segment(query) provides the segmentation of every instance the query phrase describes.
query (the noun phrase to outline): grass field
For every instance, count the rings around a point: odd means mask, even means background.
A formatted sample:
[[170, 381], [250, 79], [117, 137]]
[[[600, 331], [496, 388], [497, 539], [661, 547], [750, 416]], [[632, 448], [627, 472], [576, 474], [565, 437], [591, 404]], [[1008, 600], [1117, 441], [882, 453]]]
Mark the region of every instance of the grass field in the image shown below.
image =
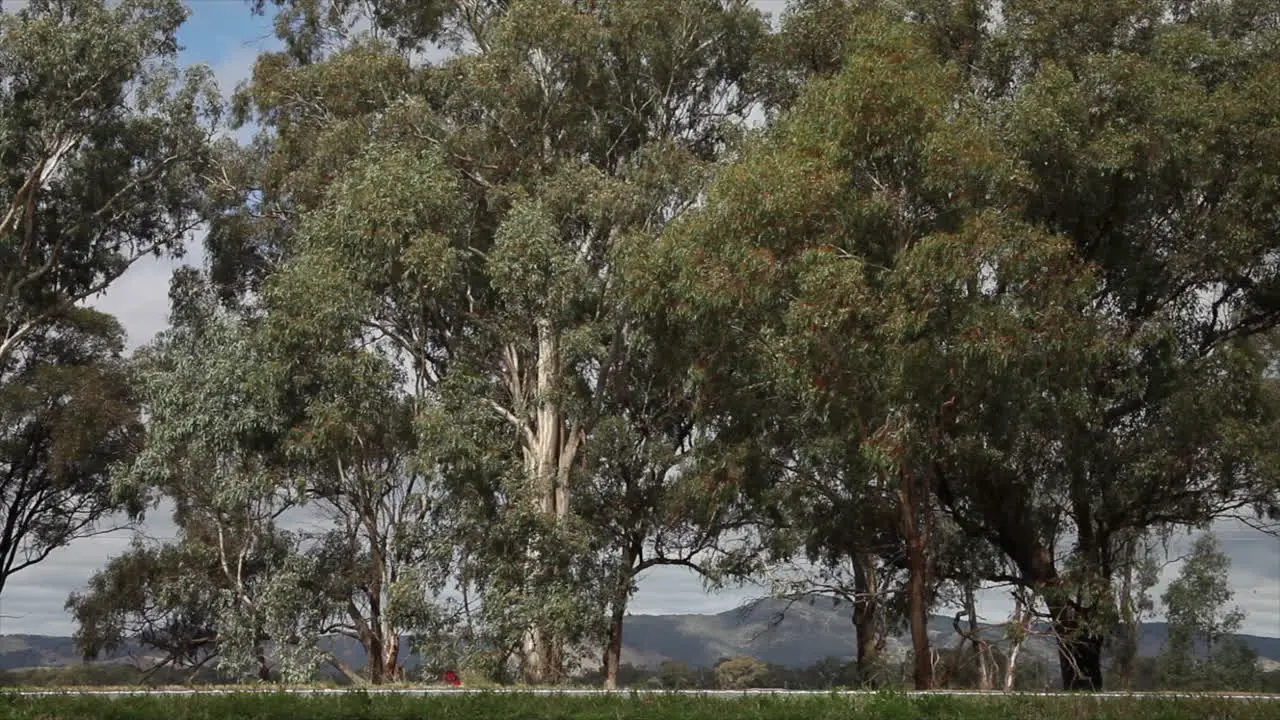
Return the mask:
[[965, 697], [884, 695], [862, 696], [748, 696], [744, 697], [650, 696], [543, 696], [519, 694], [479, 694], [448, 696], [373, 695], [348, 693], [330, 696], [302, 696], [279, 694], [241, 694], [190, 696], [0, 696], [0, 720], [536, 720], [1000, 720], [1275, 720], [1280, 717], [1280, 703], [1214, 698], [1153, 699], [1076, 696], [1046, 697]]

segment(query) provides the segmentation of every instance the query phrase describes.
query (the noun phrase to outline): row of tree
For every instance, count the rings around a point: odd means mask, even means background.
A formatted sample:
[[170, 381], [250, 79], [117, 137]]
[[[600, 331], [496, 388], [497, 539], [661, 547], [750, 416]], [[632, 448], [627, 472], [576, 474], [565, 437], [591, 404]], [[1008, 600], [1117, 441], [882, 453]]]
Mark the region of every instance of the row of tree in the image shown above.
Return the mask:
[[[296, 680], [328, 660], [316, 641], [336, 633], [360, 640], [374, 684], [401, 676], [400, 639], [412, 636], [427, 665], [540, 684], [562, 682], [588, 651], [601, 659], [605, 684], [617, 684], [627, 604], [642, 573], [659, 565], [687, 566], [714, 584], [763, 579], [780, 596], [834, 595], [851, 602], [859, 671], [873, 667], [890, 626], [910, 627], [917, 688], [936, 683], [927, 627], [930, 608], [953, 604], [978, 648], [976, 591], [1009, 584], [1020, 601], [1011, 628], [1046, 620], [1058, 642], [1063, 686], [1100, 689], [1108, 637], [1131, 666], [1152, 547], [1174, 530], [1233, 514], [1274, 517], [1278, 499], [1273, 331], [1280, 319], [1279, 7], [1264, 0], [1126, 0], [1097, 7], [1053, 0], [797, 0], [773, 28], [747, 0], [255, 0], [246, 11], [272, 14], [282, 50], [262, 54], [227, 108], [204, 68], [176, 69], [176, 32], [186, 15], [177, 0], [36, 0], [0, 18], [0, 156], [10, 198], [0, 228], [0, 503], [0, 581], [112, 518], [171, 502], [179, 536], [166, 542], [138, 541], [67, 602], [88, 656], [139, 640], [166, 664]], [[201, 227], [209, 263], [174, 276], [171, 328], [126, 361], [118, 322], [82, 306], [141, 257], [178, 253]], [[247, 145], [226, 138], [226, 124], [258, 128]]]
[[[1196, 540], [1180, 571], [1161, 597], [1167, 619], [1165, 642], [1159, 655], [1127, 656], [1119, 653], [1104, 671], [1107, 682], [1138, 691], [1182, 691], [1225, 690], [1270, 692], [1280, 690], [1280, 670], [1263, 671], [1257, 652], [1231, 633], [1238, 630], [1244, 613], [1229, 604], [1233, 594], [1228, 583], [1230, 559], [1222, 553], [1213, 534], [1205, 534]], [[884, 688], [910, 687], [912, 679], [912, 659], [894, 654], [882, 656], [868, 674], [848, 657], [828, 657], [803, 668], [766, 663], [747, 655], [726, 656], [710, 667], [694, 667], [670, 659], [648, 668], [622, 662], [615, 678], [617, 687], [653, 689], [726, 689], [773, 688], [814, 690], [874, 686]], [[999, 627], [985, 626], [979, 643], [961, 631], [953, 640], [934, 648], [932, 660], [939, 687], [1043, 691], [1057, 686], [1041, 644], [1019, 663], [1019, 638], [1001, 633]], [[111, 662], [0, 672], [0, 685], [34, 686], [229, 683], [237, 678], [212, 666], [191, 669], [155, 665], [145, 659], [140, 663]], [[603, 668], [579, 672], [570, 679], [574, 684], [597, 685], [604, 679]], [[406, 667], [404, 680], [433, 682], [440, 679], [427, 667]], [[320, 673], [323, 680], [349, 684], [354, 678], [329, 671]], [[1154, 604], [1144, 595], [1138, 602], [1148, 607]], [[1118, 633], [1112, 642], [1126, 639]]]

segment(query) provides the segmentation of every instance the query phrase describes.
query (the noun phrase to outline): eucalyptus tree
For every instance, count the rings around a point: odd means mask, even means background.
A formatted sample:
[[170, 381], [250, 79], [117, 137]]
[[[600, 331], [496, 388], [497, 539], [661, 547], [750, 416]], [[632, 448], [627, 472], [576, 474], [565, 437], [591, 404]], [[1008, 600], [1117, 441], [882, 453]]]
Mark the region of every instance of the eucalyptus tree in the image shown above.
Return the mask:
[[[1086, 19], [1070, 4], [1003, 3], [1001, 23], [974, 23], [971, 47], [986, 47], [967, 82], [995, 95], [990, 115], [998, 125], [1003, 152], [1016, 161], [1021, 175], [1009, 196], [1026, 221], [1070, 240], [1078, 256], [1095, 268], [1098, 285], [1081, 309], [1099, 322], [1110, 350], [1090, 360], [1062, 405], [1033, 463], [998, 457], [995, 466], [950, 475], [944, 490], [950, 507], [998, 540], [1025, 578], [1042, 591], [1064, 635], [1063, 682], [1072, 688], [1100, 686], [1102, 630], [1115, 614], [1110, 588], [1128, 534], [1171, 524], [1196, 524], [1235, 508], [1274, 502], [1276, 485], [1265, 449], [1274, 413], [1260, 381], [1263, 358], [1242, 339], [1275, 325], [1275, 225], [1261, 208], [1273, 206], [1271, 183], [1280, 167], [1265, 141], [1276, 107], [1265, 80], [1278, 61], [1276, 7], [1256, 2], [1173, 3], [1154, 1], [1117, 4]], [[1075, 541], [1066, 562], [1058, 565], [1052, 536], [1024, 521], [1041, 514]]]
[[[310, 538], [319, 584], [338, 617], [327, 626], [331, 632], [357, 640], [366, 651], [368, 680], [375, 684], [401, 677], [401, 642], [411, 633], [424, 637], [448, 634], [458, 610], [441, 597], [455, 564], [453, 522], [436, 465], [424, 463], [415, 431], [415, 397], [404, 389], [406, 377], [376, 343], [369, 345], [360, 325], [341, 320], [364, 311], [348, 278], [336, 273], [321, 254], [309, 247], [290, 265], [268, 278], [261, 330], [273, 362], [284, 369], [289, 379], [286, 392], [293, 419], [283, 446], [307, 509], [329, 523]], [[353, 208], [338, 200], [329, 212], [320, 213], [303, 223], [304, 244], [326, 237], [342, 237], [341, 230], [328, 225], [351, 217]], [[390, 210], [383, 222], [394, 220]]]
[[1195, 539], [1178, 575], [1169, 585], [1161, 597], [1169, 630], [1168, 636], [1160, 657], [1162, 680], [1172, 687], [1189, 688], [1248, 687], [1257, 676], [1257, 654], [1234, 635], [1240, 628], [1245, 616], [1239, 607], [1229, 606], [1234, 594], [1230, 587], [1229, 578], [1231, 562], [1214, 533], [1205, 531]]
[[749, 538], [759, 523], [759, 514], [743, 501], [745, 484], [696, 422], [701, 392], [696, 377], [697, 356], [709, 329], [680, 323], [662, 298], [658, 307], [651, 304], [656, 286], [651, 276], [635, 259], [618, 267], [624, 283], [646, 299], [632, 297], [633, 324], [625, 350], [624, 375], [615, 379], [617, 386], [602, 406], [602, 415], [583, 453], [582, 477], [576, 481], [574, 510], [591, 526], [605, 572], [608, 619], [603, 658], [605, 687], [616, 688], [621, 659], [623, 624], [630, 599], [640, 576], [656, 566], [681, 567], [696, 573], [710, 586], [753, 573], [760, 566]]
[[1121, 548], [1114, 590], [1116, 597], [1114, 603], [1118, 618], [1112, 638], [1114, 665], [1122, 689], [1128, 689], [1131, 684], [1139, 650], [1140, 629], [1143, 619], [1152, 615], [1155, 610], [1155, 604], [1150, 594], [1151, 589], [1158, 583], [1161, 567], [1157, 559], [1154, 537], [1133, 533]]
[[[374, 338], [408, 370], [423, 462], [440, 473], [459, 514], [471, 513], [458, 542], [471, 560], [462, 580], [481, 589], [491, 625], [520, 629], [525, 676], [534, 682], [559, 680], [569, 647], [603, 634], [601, 587], [637, 534], [652, 543], [665, 514], [624, 510], [637, 520], [623, 532], [598, 535], [575, 508], [575, 484], [591, 482], [589, 447], [602, 423], [634, 433], [670, 424], [642, 454], [643, 473], [660, 481], [681, 449], [679, 372], [650, 357], [661, 349], [645, 339], [647, 317], [630, 307], [619, 272], [630, 263], [643, 273], [643, 248], [666, 222], [694, 200], [705, 170], [727, 146], [752, 101], [741, 87], [764, 22], [744, 1], [584, 2], [524, 0], [510, 3], [452, 3], [417, 30], [375, 10], [371, 26], [389, 42], [344, 36], [350, 6], [287, 3], [277, 22], [291, 50], [260, 59], [242, 105], [273, 132], [239, 160], [232, 176], [224, 198], [228, 211], [210, 235], [219, 277], [251, 288], [280, 266], [332, 280], [332, 292], [315, 295], [317, 318], [351, 300], [345, 336]], [[437, 39], [463, 52], [440, 62], [423, 62], [414, 51]], [[653, 381], [677, 407], [643, 407], [648, 398], [627, 385]], [[644, 372], [676, 373], [675, 379], [644, 377]], [[466, 531], [483, 523], [490, 532]]]
[[[154, 569], [174, 585], [142, 590], [139, 596], [148, 602], [121, 610], [142, 622], [153, 598], [179, 615], [200, 617], [207, 602], [213, 602], [212, 628], [219, 667], [233, 674], [254, 674], [265, 679], [274, 665], [285, 678], [308, 679], [322, 657], [314, 643], [324, 632], [330, 606], [311, 597], [315, 562], [303, 552], [298, 534], [283, 527], [279, 519], [301, 502], [283, 442], [290, 428], [286, 368], [270, 361], [265, 348], [248, 321], [216, 307], [209, 289], [187, 273], [175, 283], [174, 326], [136, 354], [137, 393], [147, 414], [146, 435], [136, 456], [113, 475], [117, 491], [172, 501], [180, 537], [173, 549], [158, 549], [157, 562], [175, 553], [212, 572], [212, 577], [187, 574], [165, 574], [163, 564]], [[69, 601], [79, 618], [100, 624], [80, 628], [87, 652], [99, 647], [89, 640], [118, 638], [120, 615], [93, 611], [111, 598], [94, 597], [92, 590], [106, 591], [129, 579], [116, 576], [129, 571], [132, 563], [122, 558], [91, 582], [91, 593]], [[192, 594], [193, 580], [213, 586]]]
[[135, 518], [143, 509], [138, 496], [114, 494], [109, 474], [114, 465], [132, 459], [142, 432], [138, 403], [127, 365], [122, 357], [124, 331], [114, 319], [92, 310], [76, 308], [65, 313], [59, 321], [25, 337], [21, 351], [10, 358], [9, 371], [0, 386], [0, 593], [11, 576], [46, 559], [54, 550], [107, 529], [102, 525], [120, 510]]
[[[239, 679], [247, 674], [261, 681], [271, 681], [278, 669], [265, 633], [249, 649], [246, 663], [244, 642], [228, 641], [228, 634], [221, 631], [228, 623], [225, 594], [229, 586], [228, 575], [222, 566], [221, 548], [207, 527], [190, 524], [179, 529], [179, 539], [167, 542], [148, 542], [139, 538], [125, 551], [113, 557], [90, 577], [86, 586], [70, 594], [64, 606], [75, 625], [73, 639], [76, 647], [86, 660], [95, 660], [134, 648], [154, 662], [141, 673], [144, 679], [167, 668], [186, 672], [191, 677], [228, 659], [220, 668], [224, 677]], [[240, 559], [239, 577], [247, 579], [250, 586], [260, 587], [269, 582], [268, 574], [278, 569], [282, 556], [292, 550], [289, 544], [273, 536], [273, 542], [259, 543]]]
[[220, 107], [206, 67], [176, 71], [176, 30], [187, 15], [178, 1], [130, 0], [108, 6], [94, 0], [35, 0], [16, 10], [0, 12], [0, 204], [0, 403], [0, 512], [5, 530], [0, 541], [0, 593], [11, 574], [40, 561], [73, 540], [115, 526], [131, 508], [110, 492], [106, 466], [129, 458], [137, 428], [136, 407], [121, 360], [123, 333], [115, 321], [83, 308], [83, 303], [113, 284], [135, 261], [153, 254], [178, 253], [198, 218], [200, 181]]
[[[475, 41], [483, 51], [447, 66], [441, 81], [456, 90], [443, 109], [458, 131], [443, 146], [496, 167], [480, 178], [510, 209], [502, 214], [485, 264], [495, 300], [481, 336], [496, 384], [486, 401], [511, 424], [531, 500], [550, 523], [551, 533], [575, 527], [573, 487], [586, 448], [609, 407], [621, 405], [639, 430], [655, 420], [640, 403], [626, 408], [630, 399], [645, 400], [628, 385], [650, 381], [638, 376], [646, 366], [659, 372], [675, 371], [627, 351], [644, 330], [642, 320], [617, 292], [631, 245], [649, 242], [653, 232], [694, 199], [701, 169], [716, 158], [751, 102], [739, 85], [749, 66], [752, 45], [764, 29], [760, 18], [745, 2], [514, 2]], [[531, 678], [556, 678], [560, 638], [545, 637], [535, 625], [524, 648]]]
[[[85, 652], [93, 656], [133, 640], [163, 652], [162, 664], [201, 666], [212, 659], [233, 674], [251, 666], [259, 677], [306, 677], [320, 661], [328, 661], [354, 681], [379, 683], [399, 677], [401, 641], [406, 632], [445, 633], [450, 629], [444, 606], [432, 602], [442, 588], [451, 553], [433, 532], [438, 505], [427, 476], [416, 468], [410, 414], [396, 390], [395, 370], [378, 355], [353, 349], [339, 336], [323, 321], [309, 326], [278, 299], [277, 286], [290, 281], [288, 272], [272, 279], [269, 316], [240, 316], [220, 308], [202, 274], [187, 270], [174, 283], [174, 328], [139, 353], [137, 375], [148, 422], [141, 454], [116, 477], [116, 488], [174, 501], [179, 537], [175, 543], [141, 544], [113, 561], [67, 603], [79, 622], [78, 639]], [[368, 659], [364, 677], [317, 647], [335, 635], [359, 641]], [[336, 351], [316, 354], [326, 343]], [[290, 514], [292, 529], [281, 522]]]
[[218, 569], [210, 556], [201, 557], [198, 546], [184, 543], [152, 546], [136, 540], [128, 550], [109, 559], [105, 566], [94, 572], [86, 587], [71, 594], [64, 605], [75, 625], [73, 641], [85, 660], [95, 660], [133, 645], [160, 656], [153, 666], [144, 671], [144, 676], [163, 668], [188, 669], [193, 675], [217, 657]]
[[[811, 450], [839, 468], [817, 476], [835, 493], [870, 499], [869, 507], [884, 507], [890, 529], [900, 534], [905, 564], [917, 688], [933, 684], [926, 624], [932, 569], [928, 560], [935, 521], [933, 442], [945, 424], [946, 397], [935, 399], [950, 374], [933, 343], [949, 346], [985, 312], [1001, 321], [988, 299], [967, 292], [972, 263], [1003, 253], [1016, 235], [1010, 221], [952, 202], [945, 187], [979, 171], [963, 153], [950, 163], [929, 162], [944, 151], [979, 144], [982, 136], [951, 116], [951, 74], [932, 58], [908, 26], [864, 18], [865, 27], [849, 41], [854, 50], [845, 71], [831, 80], [812, 80], [798, 107], [714, 184], [706, 211], [673, 234], [672, 250], [685, 269], [689, 305], [707, 321], [759, 335], [755, 343], [739, 337], [742, 349], [717, 359], [733, 372], [743, 363], [776, 370], [787, 382], [776, 391], [783, 407], [795, 408], [821, 431]], [[834, 526], [817, 541], [830, 544], [842, 533], [854, 539], [858, 530]], [[1026, 249], [1051, 257], [1051, 243]], [[731, 418], [741, 410], [733, 403], [723, 410]], [[845, 512], [830, 519], [842, 524], [850, 519]]]
[[[937, 256], [897, 287], [920, 304], [860, 322], [877, 300], [847, 290], [844, 309], [809, 332], [820, 348], [865, 326], [899, 333], [887, 366], [916, 372], [886, 380], [874, 361], [855, 366], [860, 348], [843, 348], [842, 363], [899, 390], [897, 436], [929, 451], [917, 461], [929, 495], [969, 534], [995, 544], [1016, 570], [1000, 579], [1027, 585], [1042, 594], [1059, 633], [1063, 682], [1069, 689], [1100, 686], [1103, 633], [1114, 618], [1112, 581], [1129, 533], [1178, 524], [1196, 524], [1233, 509], [1274, 503], [1276, 486], [1265, 439], [1273, 426], [1273, 407], [1260, 379], [1265, 359], [1245, 339], [1275, 325], [1276, 236], [1270, 215], [1277, 158], [1266, 138], [1276, 107], [1265, 79], [1276, 64], [1276, 8], [1268, 3], [1134, 0], [1085, 17], [1073, 3], [920, 2], [862, 4], [842, 42], [844, 61], [806, 69], [813, 79], [792, 114], [848, 118], [838, 127], [805, 129], [808, 154], [790, 166], [761, 150], [774, 183], [751, 185], [753, 196], [714, 216], [727, 228], [780, 207], [770, 221], [790, 213], [790, 237], [891, 237], [903, 226], [909, 238], [968, 227], [982, 239], [1022, 236], [1028, 246], [1048, 253], [1039, 283], [1001, 277], [1006, 267], [1029, 273], [1031, 252], [987, 248], [963, 264], [957, 251]], [[860, 102], [810, 111], [803, 102], [868, 69], [866, 48], [881, 33], [873, 15], [910, 29], [913, 62], [947, 68], [941, 84], [909, 79], [920, 97], [941, 99], [933, 116], [869, 80]], [[835, 212], [822, 204], [848, 168], [876, 212]], [[926, 313], [924, 303], [944, 300], [995, 313], [1001, 320], [964, 330], [959, 312]], [[898, 246], [853, 251], [831, 241], [856, 264], [896, 271]], [[758, 245], [780, 234], [766, 220], [738, 231]], [[757, 258], [742, 263], [762, 287], [772, 265]], [[960, 294], [951, 269], [974, 279]], [[791, 176], [805, 194], [776, 189]], [[847, 156], [817, 156], [819, 147], [836, 147]], [[996, 219], [981, 232], [972, 224], [979, 216]], [[930, 133], [939, 121], [956, 133]], [[830, 227], [851, 215], [851, 227]]]
[[904, 617], [905, 545], [890, 488], [869, 480], [849, 453], [856, 450], [845, 436], [795, 436], [786, 441], [789, 450], [775, 453], [763, 475], [770, 486], [768, 492], [751, 494], [751, 503], [765, 506], [753, 528], [767, 559], [767, 566], [755, 574], [767, 578], [773, 594], [793, 601], [831, 597], [849, 609], [855, 637], [855, 666], [859, 683], [876, 684], [881, 667], [880, 656], [888, 636]]

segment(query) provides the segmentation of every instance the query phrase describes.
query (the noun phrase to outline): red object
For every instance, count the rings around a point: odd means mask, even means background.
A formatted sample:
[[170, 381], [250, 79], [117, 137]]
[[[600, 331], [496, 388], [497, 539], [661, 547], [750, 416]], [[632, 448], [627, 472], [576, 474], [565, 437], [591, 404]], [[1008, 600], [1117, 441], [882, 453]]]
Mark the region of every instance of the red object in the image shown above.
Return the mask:
[[455, 671], [450, 670], [443, 673], [443, 680], [451, 685], [455, 687], [460, 687], [461, 683], [460, 679]]

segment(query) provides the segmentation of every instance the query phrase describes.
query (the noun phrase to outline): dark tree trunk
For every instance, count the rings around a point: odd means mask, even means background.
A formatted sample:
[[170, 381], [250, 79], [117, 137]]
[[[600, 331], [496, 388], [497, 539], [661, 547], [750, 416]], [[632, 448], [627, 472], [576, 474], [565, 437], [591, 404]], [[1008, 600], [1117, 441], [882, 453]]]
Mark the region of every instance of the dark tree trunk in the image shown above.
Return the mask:
[[1104, 638], [1095, 632], [1084, 632], [1078, 609], [1061, 602], [1052, 602], [1049, 607], [1058, 637], [1058, 649], [1063, 689], [1067, 691], [1099, 691], [1103, 689], [1102, 666], [1102, 651]]
[[879, 599], [874, 555], [867, 553], [854, 553], [852, 557], [855, 579], [855, 600], [852, 620], [855, 628], [857, 645], [856, 666], [859, 682], [865, 684], [873, 682], [874, 671], [879, 652], [878, 633]]
[[904, 472], [900, 474], [901, 487], [899, 493], [902, 527], [907, 546], [909, 620], [914, 656], [914, 685], [917, 690], [931, 690], [934, 684], [933, 667], [927, 628], [928, 618], [928, 562], [926, 554], [927, 526], [922, 522], [920, 480], [914, 473]]
[[914, 660], [914, 684], [916, 690], [927, 690], [933, 688], [933, 671], [927, 627], [927, 609], [925, 599], [925, 584], [923, 573], [916, 569], [923, 561], [923, 552], [918, 548], [908, 547], [908, 561], [910, 569], [910, 576], [908, 581], [910, 626]]
[[270, 668], [264, 650], [261, 646], [256, 649], [256, 658], [258, 665], [258, 674], [260, 681], [267, 682], [271, 681]]
[[371, 632], [368, 636], [368, 642], [365, 648], [367, 660], [367, 668], [370, 684], [379, 685], [385, 683], [385, 670], [383, 662], [384, 650], [381, 638], [375, 633]]
[[618, 581], [611, 604], [612, 610], [603, 659], [604, 685], [606, 689], [617, 689], [623, 641], [623, 630], [627, 605], [632, 587], [632, 582], [637, 571], [635, 564], [640, 555], [637, 547], [629, 545], [623, 548], [620, 566], [625, 576]]
[[624, 602], [615, 603], [610, 618], [609, 633], [603, 659], [604, 679], [604, 687], [611, 690], [618, 689], [618, 680], [623, 640], [623, 629], [626, 607]]

